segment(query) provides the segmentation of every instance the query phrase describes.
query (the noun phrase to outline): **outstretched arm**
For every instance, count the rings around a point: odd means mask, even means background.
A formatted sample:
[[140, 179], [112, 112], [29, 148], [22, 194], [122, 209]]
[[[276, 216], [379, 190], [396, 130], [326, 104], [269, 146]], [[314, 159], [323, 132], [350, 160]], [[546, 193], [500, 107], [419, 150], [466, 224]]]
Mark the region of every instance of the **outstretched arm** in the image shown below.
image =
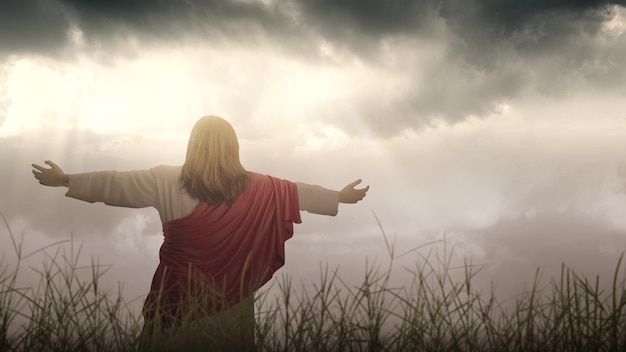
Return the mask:
[[44, 162], [52, 168], [47, 168], [32, 163], [34, 177], [43, 185], [57, 187], [62, 186], [69, 187], [66, 196], [92, 203], [97, 202], [102, 202], [108, 205], [136, 208], [158, 206], [158, 192], [157, 177], [153, 169], [120, 172], [114, 171], [102, 171], [74, 174], [65, 174], [60, 167], [48, 160]]
[[52, 168], [48, 169], [36, 164], [32, 164], [34, 177], [38, 180], [40, 184], [47, 186], [58, 187], [60, 186], [69, 187], [69, 176], [63, 172], [61, 168], [57, 165], [51, 161], [47, 160], [44, 162]]

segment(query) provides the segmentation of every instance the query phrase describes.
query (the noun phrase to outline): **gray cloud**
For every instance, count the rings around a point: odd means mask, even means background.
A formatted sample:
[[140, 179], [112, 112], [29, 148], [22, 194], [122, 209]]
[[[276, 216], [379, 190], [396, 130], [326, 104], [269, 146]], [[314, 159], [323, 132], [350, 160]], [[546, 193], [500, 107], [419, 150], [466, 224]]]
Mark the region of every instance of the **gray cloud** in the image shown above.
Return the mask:
[[577, 37], [586, 32], [594, 34], [611, 13], [606, 5], [626, 3], [622, 1], [533, 1], [529, 2], [505, 1], [428, 1], [420, 2], [400, 0], [391, 1], [377, 0], [358, 1], [352, 0], [322, 1], [299, 0], [274, 2], [267, 5], [261, 2], [246, 2], [222, 0], [199, 1], [193, 0], [134, 0], [130, 1], [70, 0], [9, 0], [2, 3], [2, 45], [7, 52], [25, 50], [45, 52], [56, 46], [67, 44], [66, 33], [71, 22], [79, 27], [89, 39], [100, 40], [120, 34], [139, 34], [147, 38], [180, 40], [187, 35], [200, 32], [207, 41], [224, 36], [239, 39], [256, 36], [260, 32], [277, 36], [274, 40], [279, 42], [288, 37], [312, 34], [351, 48], [358, 54], [362, 51], [368, 52], [376, 42], [389, 36], [430, 37], [431, 24], [435, 18], [445, 19], [447, 26], [463, 41], [452, 48], [478, 64], [490, 61], [491, 49], [504, 41], [510, 41], [520, 50], [550, 50], [565, 38]]
[[[397, 1], [389, 3], [367, 1], [363, 7], [356, 8], [360, 2], [347, 1], [303, 2], [311, 26], [336, 45], [347, 47], [372, 64], [391, 70], [403, 72], [412, 82], [409, 88], [393, 94], [393, 99], [385, 99], [386, 92], [382, 90], [378, 96], [364, 96], [354, 104], [359, 114], [375, 134], [389, 137], [407, 128], [420, 130], [436, 121], [455, 123], [473, 116], [483, 117], [500, 113], [501, 105], [530, 92], [560, 99], [585, 89], [623, 90], [622, 79], [626, 74], [623, 66], [617, 63], [626, 60], [624, 34], [611, 38], [602, 35], [603, 25], [617, 14], [611, 4], [624, 4], [624, 1], [435, 1], [418, 3]], [[419, 38], [423, 41], [433, 40], [445, 43], [447, 53], [437, 61], [421, 62], [395, 67], [385, 66], [383, 53], [386, 39], [393, 36]], [[408, 41], [400, 42], [419, 51], [421, 43]], [[348, 122], [341, 127], [355, 133]], [[445, 29], [442, 35], [438, 21], [443, 21]]]
[[370, 0], [361, 1], [355, 0], [341, 0], [337, 1], [329, 0], [320, 1], [310, 0], [295, 1], [303, 23], [312, 32], [337, 46], [337, 47], [353, 53], [367, 60], [374, 58], [381, 52], [381, 42], [390, 37], [398, 36], [419, 37], [432, 37], [431, 31], [433, 23], [438, 18], [430, 1], [420, 2], [416, 1], [396, 0], [392, 1]]
[[[488, 53], [484, 50], [508, 40], [521, 51], [551, 50], [562, 40], [572, 36], [577, 37], [585, 33], [593, 34], [598, 31], [602, 22], [606, 20], [611, 14], [608, 6], [614, 4], [624, 4], [624, 1], [527, 1], [521, 2], [510, 0], [501, 1], [495, 0], [471, 1], [454, 0], [442, 2], [439, 14], [446, 19], [450, 28], [465, 42], [467, 51], [476, 48], [471, 52], [484, 60]], [[477, 54], [482, 51], [483, 55]]]
[[[601, 44], [597, 39], [603, 24], [614, 15], [612, 4], [625, 5], [625, 1], [555, 1], [436, 0], [419, 2], [399, 0], [338, 0], [334, 1], [284, 0], [269, 3], [220, 0], [139, 0], [125, 1], [35, 0], [31, 1], [9, 0], [0, 4], [0, 56], [15, 53], [33, 53], [52, 55], [72, 47], [68, 32], [73, 27], [81, 29], [87, 47], [111, 57], [135, 50], [129, 42], [135, 41], [148, 46], [152, 44], [176, 46], [187, 41], [202, 44], [224, 43], [259, 50], [266, 46], [304, 62], [336, 64], [323, 55], [319, 47], [326, 42], [344, 57], [337, 64], [348, 65], [354, 57], [372, 67], [403, 73], [411, 82], [408, 87], [384, 99], [365, 94], [351, 103], [376, 135], [391, 136], [407, 128], [420, 129], [436, 120], [452, 123], [465, 120], [469, 116], [487, 116], [498, 113], [501, 104], [529, 91], [559, 97], [579, 88], [623, 89], [622, 84], [626, 71], [620, 63], [626, 60], [626, 40], [623, 33]], [[436, 61], [395, 64], [386, 62], [386, 53], [397, 49], [392, 45], [405, 45], [415, 52], [427, 50], [419, 46], [428, 41], [444, 45], [444, 55]], [[360, 133], [349, 125], [335, 122], [350, 133]]]
[[[256, 25], [265, 28], [271, 27], [272, 21], [276, 19], [277, 13], [259, 3], [235, 2], [222, 0], [200, 1], [172, 1], [162, 0], [156, 1], [144, 0], [122, 1], [94, 1], [60, 0], [64, 3], [69, 12], [82, 30], [91, 38], [102, 39], [118, 33], [137, 34], [162, 40], [182, 39], [185, 35], [200, 31], [203, 35], [216, 31], [221, 35], [241, 35]], [[247, 26], [240, 26], [244, 21], [248, 21]]]
[[528, 80], [521, 68], [514, 65], [489, 73], [468, 69], [447, 62], [433, 65], [427, 72], [415, 73], [417, 77], [410, 88], [401, 95], [390, 101], [382, 102], [376, 99], [363, 101], [360, 107], [362, 117], [376, 134], [386, 137], [394, 136], [407, 128], [419, 130], [438, 122], [455, 123], [463, 121], [472, 115], [482, 117], [501, 112], [501, 104], [523, 91], [529, 84]]
[[50, 56], [61, 52], [70, 45], [69, 31], [73, 26], [82, 32], [84, 41], [97, 47], [104, 44], [108, 47], [114, 47], [131, 37], [135, 37], [144, 44], [181, 42], [191, 38], [202, 38], [204, 42], [218, 41], [223, 39], [248, 41], [257, 39], [262, 34], [277, 35], [281, 33], [294, 34], [293, 30], [288, 30], [289, 20], [284, 8], [273, 5], [267, 6], [257, 2], [239, 2], [224, 0], [198, 1], [192, 0], [134, 0], [130, 1], [28, 0], [4, 0], [0, 7], [0, 57], [16, 53], [36, 54]]
[[64, 14], [63, 7], [55, 1], [39, 0], [5, 0], [0, 3], [0, 60], [5, 55], [17, 53], [54, 53], [65, 45], [67, 41], [66, 33], [69, 28], [69, 22]]

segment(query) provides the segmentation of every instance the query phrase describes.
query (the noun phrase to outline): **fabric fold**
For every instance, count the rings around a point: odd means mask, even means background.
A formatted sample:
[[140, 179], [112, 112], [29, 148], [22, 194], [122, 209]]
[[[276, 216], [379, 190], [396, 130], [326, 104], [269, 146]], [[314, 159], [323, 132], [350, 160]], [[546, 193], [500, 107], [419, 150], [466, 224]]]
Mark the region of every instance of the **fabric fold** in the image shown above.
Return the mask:
[[216, 204], [199, 203], [195, 210], [186, 217], [163, 224], [164, 240], [160, 250], [160, 262], [153, 278], [151, 289], [144, 306], [145, 319], [159, 319], [167, 326], [175, 325], [190, 314], [212, 315], [238, 303], [266, 283], [285, 262], [284, 242], [293, 236], [293, 224], [301, 222], [296, 184], [289, 181], [250, 172], [250, 181], [248, 189], [238, 194], [231, 204], [223, 202]]

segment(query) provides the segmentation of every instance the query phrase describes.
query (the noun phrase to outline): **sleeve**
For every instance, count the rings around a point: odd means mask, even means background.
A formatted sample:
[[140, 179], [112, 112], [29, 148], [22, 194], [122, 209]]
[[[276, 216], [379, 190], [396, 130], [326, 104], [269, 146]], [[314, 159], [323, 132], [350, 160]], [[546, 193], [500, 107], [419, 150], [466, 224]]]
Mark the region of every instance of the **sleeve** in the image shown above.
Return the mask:
[[158, 200], [157, 178], [155, 168], [145, 170], [140, 170], [120, 172], [114, 171], [104, 171], [88, 173], [74, 174], [69, 176], [69, 188], [66, 196], [92, 203], [97, 202], [102, 202], [108, 205], [115, 206], [135, 208], [139, 208], [155, 206]]
[[339, 191], [330, 190], [320, 186], [307, 184], [306, 183], [296, 182], [298, 194], [300, 210], [304, 210], [310, 213], [335, 216], [338, 212], [339, 195]]

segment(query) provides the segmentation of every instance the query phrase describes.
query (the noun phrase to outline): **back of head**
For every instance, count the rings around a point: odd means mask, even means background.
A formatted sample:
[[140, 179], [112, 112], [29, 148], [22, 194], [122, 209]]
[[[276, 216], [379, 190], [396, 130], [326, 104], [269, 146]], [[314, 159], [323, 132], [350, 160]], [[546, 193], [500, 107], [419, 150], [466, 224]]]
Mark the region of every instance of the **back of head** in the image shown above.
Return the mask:
[[247, 172], [241, 164], [239, 157], [239, 145], [236, 133], [230, 124], [222, 118], [215, 116], [206, 116], [197, 121], [193, 128], [189, 139], [185, 163], [182, 168], [182, 178], [185, 189], [193, 196], [202, 201], [209, 203], [218, 203], [222, 201], [231, 202], [237, 194], [247, 188], [249, 177]]

